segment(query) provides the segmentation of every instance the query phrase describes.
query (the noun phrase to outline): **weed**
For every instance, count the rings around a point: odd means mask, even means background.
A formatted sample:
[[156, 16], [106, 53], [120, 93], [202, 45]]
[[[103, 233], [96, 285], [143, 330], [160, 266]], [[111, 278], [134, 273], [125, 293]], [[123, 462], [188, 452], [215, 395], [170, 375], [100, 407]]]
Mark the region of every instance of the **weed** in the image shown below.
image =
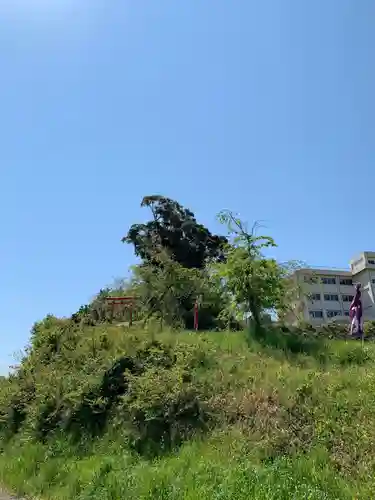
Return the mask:
[[0, 480], [19, 494], [58, 500], [165, 499], [272, 499], [337, 499], [370, 498], [375, 487], [375, 457], [373, 451], [375, 440], [375, 348], [370, 342], [365, 349], [355, 343], [333, 340], [312, 330], [303, 334], [297, 329], [269, 329], [262, 337], [252, 334], [246, 337], [243, 332], [139, 332], [106, 325], [93, 327], [79, 322], [68, 324], [51, 317], [35, 329], [31, 347], [17, 372], [0, 384], [0, 425], [1, 431]]

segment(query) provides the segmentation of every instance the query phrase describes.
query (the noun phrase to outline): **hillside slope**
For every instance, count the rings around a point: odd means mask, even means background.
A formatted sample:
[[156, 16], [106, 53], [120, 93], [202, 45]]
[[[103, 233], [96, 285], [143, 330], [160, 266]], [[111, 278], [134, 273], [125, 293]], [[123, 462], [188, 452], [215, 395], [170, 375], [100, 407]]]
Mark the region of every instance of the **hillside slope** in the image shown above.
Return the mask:
[[2, 453], [0, 457], [0, 481], [16, 492], [45, 499], [67, 500], [162, 499], [210, 500], [215, 499], [337, 499], [372, 498], [375, 485], [374, 473], [375, 469], [375, 348], [371, 343], [364, 348], [355, 342], [331, 341], [327, 344], [290, 338], [282, 350], [247, 339], [245, 333], [149, 333], [108, 326], [76, 328], [68, 321], [50, 317], [34, 329], [30, 347], [17, 374], [1, 386], [1, 405]]

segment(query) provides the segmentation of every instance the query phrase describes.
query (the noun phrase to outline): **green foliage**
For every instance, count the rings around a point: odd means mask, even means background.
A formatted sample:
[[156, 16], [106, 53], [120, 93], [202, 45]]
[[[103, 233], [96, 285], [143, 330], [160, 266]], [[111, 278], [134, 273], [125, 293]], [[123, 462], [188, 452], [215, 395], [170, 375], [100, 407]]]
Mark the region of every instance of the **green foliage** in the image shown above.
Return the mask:
[[199, 329], [239, 329], [243, 323], [243, 314], [250, 311], [258, 327], [268, 307], [280, 311], [287, 302], [286, 267], [279, 265], [272, 259], [262, 257], [261, 249], [274, 245], [272, 238], [265, 236], [260, 237], [246, 232], [242, 223], [229, 212], [220, 214], [219, 219], [227, 223], [234, 236], [233, 244], [229, 244], [226, 238], [213, 236], [207, 229], [197, 224], [193, 214], [174, 201], [160, 196], [144, 197], [142, 205], [150, 208], [154, 219], [147, 224], [132, 226], [127, 237], [123, 240], [134, 244], [136, 252], [144, 261], [132, 268], [132, 276], [125, 288], [101, 290], [90, 304], [82, 307], [72, 317], [73, 322], [82, 327], [114, 322], [118, 323], [128, 319], [129, 312], [126, 306], [113, 308], [106, 299], [112, 295], [130, 295], [136, 299], [136, 319], [145, 326], [154, 320], [159, 321], [161, 326], [193, 329], [194, 319], [194, 304], [199, 301]]
[[314, 329], [317, 334], [323, 337], [333, 339], [337, 339], [341, 338], [343, 339], [348, 337], [348, 325], [343, 323], [335, 322], [331, 322], [331, 323], [319, 326]]
[[232, 212], [225, 211], [219, 214], [219, 220], [227, 225], [233, 240], [233, 244], [226, 247], [225, 261], [217, 264], [215, 268], [218, 275], [232, 300], [233, 308], [237, 308], [239, 312], [250, 312], [256, 329], [260, 330], [262, 313], [266, 310], [281, 310], [284, 306], [287, 287], [288, 267], [279, 265], [274, 259], [264, 257], [262, 252], [265, 248], [277, 246], [271, 237], [265, 236], [257, 236], [255, 232], [256, 226], [249, 233], [242, 221], [234, 216]]
[[61, 320], [50, 316], [33, 327], [31, 344], [17, 372], [11, 377], [2, 381], [0, 395], [0, 430], [4, 439], [9, 440], [21, 431], [31, 438], [44, 443], [62, 433], [78, 445], [83, 440], [100, 438], [117, 421], [122, 428], [127, 430], [127, 438], [138, 452], [146, 454], [162, 452], [179, 445], [190, 436], [195, 429], [203, 429], [208, 417], [199, 398], [199, 391], [193, 381], [192, 373], [197, 367], [204, 366], [205, 354], [188, 346], [184, 349], [173, 348], [171, 344], [152, 339], [148, 334], [128, 336], [124, 342], [119, 341], [124, 331], [118, 328], [109, 335], [107, 330], [99, 328], [82, 328], [72, 320]]
[[262, 345], [266, 347], [271, 347], [283, 352], [283, 355], [302, 353], [315, 356], [324, 355], [326, 348], [326, 346], [323, 338], [316, 333], [316, 331], [305, 331], [297, 327], [277, 326], [268, 325], [270, 326], [259, 334], [259, 333], [256, 329], [251, 331], [247, 341], [252, 342], [254, 339]]
[[260, 313], [264, 309], [275, 308], [278, 302], [282, 288], [282, 271], [276, 261], [272, 259], [253, 259], [249, 254], [246, 249], [239, 247], [229, 249], [227, 255], [227, 263], [219, 265], [219, 276], [224, 279], [229, 292], [233, 295], [237, 303], [242, 304], [247, 304], [251, 310], [253, 303]]
[[358, 345], [351, 348], [341, 352], [338, 358], [338, 362], [342, 365], [353, 365], [358, 366], [367, 364], [368, 362], [372, 360], [372, 356], [368, 350]]
[[[375, 457], [372, 450], [375, 437], [375, 399], [373, 395], [375, 352], [371, 343], [364, 351], [354, 343], [329, 340], [318, 335], [316, 341], [325, 348], [316, 349], [308, 331], [301, 341], [297, 329], [268, 331], [266, 337], [253, 337], [251, 345], [243, 333], [144, 333], [108, 325], [80, 327], [72, 321], [59, 336], [60, 348], [45, 365], [42, 355], [52, 335], [51, 321], [59, 332], [61, 326], [56, 319], [49, 318], [36, 327], [38, 340], [31, 346], [16, 373], [0, 383], [0, 405], [1, 429], [7, 428], [8, 434], [1, 439], [0, 480], [20, 495], [55, 500], [70, 498], [112, 500], [117, 498], [142, 499], [214, 498], [217, 491], [225, 498], [240, 499], [319, 498], [370, 498], [374, 488]], [[16, 432], [9, 424], [11, 401], [21, 401], [25, 417]], [[65, 349], [66, 339], [75, 338], [75, 350]]]
[[131, 444], [138, 452], [145, 456], [154, 456], [181, 445], [185, 441], [193, 436], [195, 431], [206, 429], [209, 419], [209, 412], [202, 399], [202, 395], [197, 386], [189, 381], [189, 374], [177, 366], [170, 370], [155, 368], [149, 370], [139, 377], [131, 377], [130, 382], [130, 391], [123, 399], [123, 408], [120, 407], [120, 413], [128, 412], [131, 423]]
[[31, 382], [27, 380], [21, 372], [17, 377], [12, 375], [5, 384], [2, 384], [0, 395], [0, 432], [5, 439], [8, 439], [19, 432], [26, 419], [28, 406], [33, 400], [35, 396], [35, 391]]
[[375, 336], [375, 321], [367, 321], [365, 322], [364, 323], [364, 334], [366, 339], [373, 339]]
[[178, 202], [166, 197], [155, 195], [143, 197], [141, 205], [151, 209], [153, 219], [145, 224], [133, 224], [122, 241], [134, 245], [135, 254], [148, 263], [153, 262], [153, 249], [155, 245], [159, 245], [170, 253], [182, 267], [202, 269], [207, 259], [222, 259], [222, 248], [226, 241], [224, 237], [214, 235], [205, 227], [197, 222], [193, 213], [181, 206]]
[[[350, 339], [350, 328], [347, 322], [338, 322], [332, 321], [331, 323], [320, 325], [315, 327], [310, 324], [302, 323], [300, 325], [300, 329], [304, 331], [309, 331], [315, 335], [320, 336], [324, 338], [331, 339]], [[375, 321], [364, 321], [364, 340], [372, 340], [375, 336]]]
[[200, 326], [207, 329], [218, 326], [217, 318], [225, 306], [224, 293], [219, 285], [206, 269], [187, 268], [176, 262], [164, 249], [154, 249], [153, 254], [153, 264], [144, 264], [133, 267], [133, 280], [131, 285], [133, 292], [137, 297], [137, 305], [139, 314], [146, 322], [153, 317], [159, 319], [166, 325], [174, 327], [182, 327], [193, 328], [193, 310], [195, 301], [199, 298], [200, 304]]
[[[375, 458], [372, 447], [375, 440], [375, 350], [370, 342], [365, 347], [338, 340], [347, 336], [346, 327], [334, 324], [315, 329], [310, 325], [288, 328], [271, 320], [270, 312], [277, 312], [281, 320], [288, 312], [297, 291], [290, 275], [299, 263], [280, 264], [262, 253], [276, 244], [269, 236], [256, 236], [256, 225], [249, 232], [244, 223], [230, 212], [222, 212], [218, 218], [229, 227], [230, 240], [213, 235], [196, 221], [193, 213], [166, 197], [146, 196], [141, 204], [150, 208], [154, 219], [146, 224], [132, 226], [123, 241], [134, 244], [136, 254], [143, 259], [128, 282], [101, 290], [89, 304], [83, 306], [70, 318], [60, 319], [50, 315], [33, 326], [29, 345], [13, 374], [0, 380], [0, 480], [21, 495], [57, 500], [70, 498], [110, 500], [125, 498], [141, 500], [168, 499], [276, 499], [371, 498], [375, 487]], [[136, 297], [138, 317], [147, 328], [121, 326], [128, 314], [126, 306], [113, 310], [106, 299], [112, 295]], [[217, 332], [187, 332], [182, 329], [192, 328], [194, 302], [199, 299], [200, 326]], [[240, 329], [244, 313], [252, 313], [253, 327], [245, 334], [219, 331], [225, 329]], [[365, 324], [366, 339], [374, 337], [375, 322]], [[153, 320], [160, 322], [159, 328], [153, 327]]]
[[126, 297], [133, 296], [133, 291], [129, 285], [125, 288], [122, 286], [118, 287], [101, 289], [99, 292], [89, 304], [81, 306], [79, 310], [71, 316], [71, 320], [76, 324], [82, 326], [94, 326], [99, 324], [108, 323], [129, 321], [130, 314], [129, 309], [129, 305], [125, 304], [118, 304], [114, 307], [107, 299], [111, 297]]
[[31, 331], [30, 345], [26, 351], [38, 357], [41, 362], [48, 363], [59, 353], [63, 336], [70, 324], [68, 320], [56, 318], [52, 315], [47, 315], [44, 320], [34, 324]]

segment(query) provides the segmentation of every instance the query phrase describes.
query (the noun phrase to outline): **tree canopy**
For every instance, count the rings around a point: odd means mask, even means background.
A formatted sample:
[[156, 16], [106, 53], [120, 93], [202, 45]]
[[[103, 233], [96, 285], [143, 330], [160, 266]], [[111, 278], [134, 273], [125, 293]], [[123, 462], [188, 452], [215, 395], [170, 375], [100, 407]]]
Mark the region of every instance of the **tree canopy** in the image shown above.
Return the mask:
[[265, 257], [262, 250], [277, 246], [270, 236], [256, 234], [257, 224], [249, 231], [244, 223], [230, 211], [223, 211], [218, 216], [219, 221], [227, 226], [228, 237], [215, 235], [196, 220], [193, 212], [185, 208], [176, 201], [159, 195], [145, 196], [140, 206], [150, 208], [152, 219], [144, 224], [133, 224], [122, 241], [133, 244], [136, 255], [141, 258], [141, 262], [131, 268], [131, 276], [120, 285], [102, 290], [90, 304], [82, 307], [72, 318], [75, 323], [93, 324], [125, 320], [129, 314], [126, 304], [114, 310], [105, 298], [109, 295], [133, 297], [137, 321], [145, 326], [150, 321], [157, 320], [162, 325], [192, 328], [194, 321], [194, 304], [199, 301], [199, 326], [205, 329], [240, 328], [244, 325], [244, 317], [250, 313], [257, 330], [261, 333], [265, 315], [271, 312], [281, 320], [289, 314], [296, 295], [295, 283], [291, 278], [294, 270], [300, 267], [296, 262], [281, 264], [274, 259]]
[[151, 210], [152, 218], [148, 223], [133, 224], [122, 241], [134, 245], [135, 254], [146, 262], [150, 262], [153, 254], [152, 249], [156, 244], [167, 250], [175, 261], [184, 267], [202, 269], [207, 259], [221, 261], [224, 255], [223, 248], [227, 241], [225, 237], [212, 234], [204, 225], [198, 223], [193, 212], [185, 208], [176, 201], [160, 195], [144, 196], [141, 207], [147, 207]]
[[289, 277], [294, 268], [294, 263], [280, 264], [274, 259], [264, 257], [263, 249], [277, 246], [274, 240], [270, 236], [256, 234], [257, 223], [249, 231], [244, 223], [236, 215], [229, 211], [222, 211], [218, 217], [221, 222], [227, 225], [229, 232], [232, 237], [232, 244], [226, 246], [226, 261], [215, 265], [217, 274], [222, 280], [222, 285], [228, 291], [228, 295], [231, 299], [230, 307], [235, 310], [250, 312], [255, 328], [260, 332], [262, 314], [266, 311], [283, 312], [287, 306], [287, 301], [290, 297], [290, 282]]

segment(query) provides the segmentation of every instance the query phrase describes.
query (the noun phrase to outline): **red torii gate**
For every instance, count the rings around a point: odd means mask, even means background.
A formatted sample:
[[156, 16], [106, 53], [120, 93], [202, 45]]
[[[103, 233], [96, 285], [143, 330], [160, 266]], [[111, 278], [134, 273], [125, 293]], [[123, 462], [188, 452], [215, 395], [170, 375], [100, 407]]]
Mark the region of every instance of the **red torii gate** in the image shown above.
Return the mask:
[[123, 297], [115, 296], [107, 296], [109, 297], [105, 297], [106, 302], [112, 304], [112, 314], [114, 314], [115, 305], [127, 305], [127, 307], [129, 311], [129, 326], [132, 326], [133, 322], [133, 316], [135, 301], [135, 297], [129, 296], [121, 296]]

